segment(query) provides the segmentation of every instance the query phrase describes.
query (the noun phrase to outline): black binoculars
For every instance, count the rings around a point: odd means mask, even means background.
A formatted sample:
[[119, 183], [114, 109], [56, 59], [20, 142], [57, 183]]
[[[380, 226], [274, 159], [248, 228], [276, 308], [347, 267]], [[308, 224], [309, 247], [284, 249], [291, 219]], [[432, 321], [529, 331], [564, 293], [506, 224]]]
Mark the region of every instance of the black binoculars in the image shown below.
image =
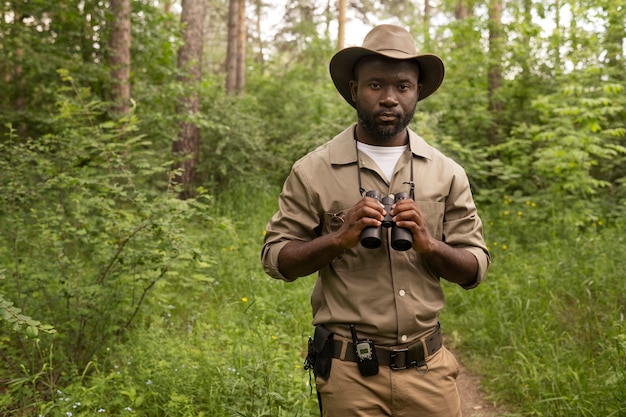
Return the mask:
[[373, 198], [379, 201], [384, 205], [385, 213], [385, 217], [382, 222], [382, 226], [378, 227], [369, 226], [364, 229], [361, 234], [361, 245], [366, 248], [371, 249], [377, 248], [381, 245], [382, 231], [382, 227], [387, 228], [391, 228], [391, 245], [394, 250], [403, 251], [409, 250], [413, 245], [413, 240], [411, 232], [407, 229], [396, 226], [390, 213], [392, 205], [396, 202], [401, 200], [410, 198], [407, 193], [400, 193], [381, 198], [381, 192], [374, 190], [367, 191], [365, 196]]

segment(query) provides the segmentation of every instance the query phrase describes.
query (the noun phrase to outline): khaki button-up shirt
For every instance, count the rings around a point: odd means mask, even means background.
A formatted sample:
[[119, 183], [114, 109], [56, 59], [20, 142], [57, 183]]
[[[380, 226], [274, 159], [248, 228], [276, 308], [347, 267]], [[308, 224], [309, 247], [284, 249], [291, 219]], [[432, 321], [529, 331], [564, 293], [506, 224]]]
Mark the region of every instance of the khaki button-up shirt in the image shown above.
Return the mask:
[[[474, 204], [467, 175], [462, 167], [428, 144], [414, 132], [409, 130], [410, 148], [399, 159], [390, 184], [372, 159], [355, 149], [354, 125], [296, 162], [284, 184], [279, 200], [279, 210], [268, 223], [261, 257], [265, 271], [274, 278], [287, 280], [279, 271], [278, 256], [284, 245], [293, 240], [308, 241], [340, 229], [345, 214], [360, 200], [358, 166], [364, 191], [377, 190], [383, 195], [409, 192], [412, 159], [416, 202], [426, 219], [431, 236], [454, 247], [468, 249], [479, 262], [476, 281], [465, 288], [474, 288], [485, 278], [490, 259], [482, 234], [482, 224]], [[397, 251], [390, 248], [389, 237], [390, 229], [384, 229], [382, 246], [375, 249], [367, 249], [359, 245], [347, 250], [319, 271], [311, 299], [314, 325], [322, 324], [330, 330], [345, 337], [350, 337], [349, 325], [354, 324], [360, 337], [368, 337], [378, 345], [395, 346], [410, 343], [429, 333], [438, 325], [438, 313], [444, 306], [444, 297], [439, 278], [415, 250]]]

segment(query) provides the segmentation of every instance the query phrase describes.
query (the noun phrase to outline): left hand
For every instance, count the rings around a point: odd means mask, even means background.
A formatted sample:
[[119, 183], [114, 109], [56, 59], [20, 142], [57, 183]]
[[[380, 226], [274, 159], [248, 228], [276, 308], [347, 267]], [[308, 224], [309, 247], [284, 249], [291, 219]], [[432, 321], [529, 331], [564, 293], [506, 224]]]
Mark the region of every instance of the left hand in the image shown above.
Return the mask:
[[413, 238], [413, 249], [420, 253], [428, 253], [433, 251], [435, 243], [428, 229], [427, 223], [415, 201], [411, 199], [402, 199], [392, 206], [391, 214], [397, 226], [405, 228], [411, 231]]

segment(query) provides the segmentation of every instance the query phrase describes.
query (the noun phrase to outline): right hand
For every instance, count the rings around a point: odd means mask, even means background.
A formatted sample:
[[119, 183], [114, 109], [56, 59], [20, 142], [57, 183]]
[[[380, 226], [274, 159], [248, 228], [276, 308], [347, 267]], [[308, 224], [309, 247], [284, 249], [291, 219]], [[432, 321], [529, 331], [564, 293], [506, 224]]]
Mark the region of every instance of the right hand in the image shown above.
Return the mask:
[[344, 219], [342, 226], [335, 233], [335, 238], [339, 246], [345, 249], [351, 248], [357, 245], [360, 241], [361, 232], [367, 227], [371, 226], [376, 227], [380, 226], [385, 214], [384, 207], [382, 203], [375, 199], [370, 197], [364, 197], [349, 210]]

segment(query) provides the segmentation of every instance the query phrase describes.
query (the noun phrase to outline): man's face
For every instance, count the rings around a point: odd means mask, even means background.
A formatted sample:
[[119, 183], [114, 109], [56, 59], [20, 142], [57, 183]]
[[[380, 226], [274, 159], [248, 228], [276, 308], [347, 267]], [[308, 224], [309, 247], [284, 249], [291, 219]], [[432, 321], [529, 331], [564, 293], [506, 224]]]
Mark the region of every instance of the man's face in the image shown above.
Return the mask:
[[421, 86], [418, 82], [419, 78], [419, 66], [413, 61], [394, 60], [375, 56], [361, 58], [354, 69], [357, 80], [351, 81], [350, 86], [360, 125], [365, 131], [369, 140], [381, 145], [389, 144], [403, 135], [414, 114]]

